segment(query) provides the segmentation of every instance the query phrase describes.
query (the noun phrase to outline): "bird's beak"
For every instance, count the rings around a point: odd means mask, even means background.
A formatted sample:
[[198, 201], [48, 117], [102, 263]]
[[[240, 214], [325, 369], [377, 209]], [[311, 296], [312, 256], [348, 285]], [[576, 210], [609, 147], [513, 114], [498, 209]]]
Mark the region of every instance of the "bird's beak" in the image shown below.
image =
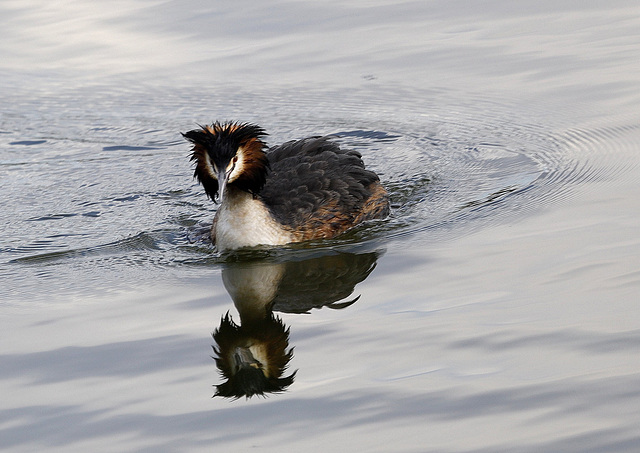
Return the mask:
[[252, 367], [258, 369], [260, 368], [260, 362], [255, 359], [249, 348], [241, 347], [236, 347], [236, 350], [234, 351], [233, 358], [237, 369]]
[[224, 198], [226, 187], [228, 180], [230, 172], [227, 172], [226, 169], [222, 169], [217, 173], [218, 187], [218, 200], [221, 204]]

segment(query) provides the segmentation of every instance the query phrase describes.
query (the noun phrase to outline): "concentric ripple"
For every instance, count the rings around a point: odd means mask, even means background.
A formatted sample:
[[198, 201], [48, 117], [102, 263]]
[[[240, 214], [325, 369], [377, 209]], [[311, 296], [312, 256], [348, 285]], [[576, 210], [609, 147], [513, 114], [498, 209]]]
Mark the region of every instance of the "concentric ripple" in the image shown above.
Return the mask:
[[[44, 287], [53, 293], [101, 291], [158, 279], [162, 274], [187, 275], [215, 266], [227, 257], [218, 256], [208, 240], [207, 231], [216, 208], [193, 179], [187, 145], [178, 134], [198, 123], [231, 119], [257, 122], [270, 132], [269, 144], [312, 135], [333, 134], [342, 145], [360, 151], [368, 167], [379, 173], [392, 198], [392, 218], [366, 224], [339, 238], [312, 244], [316, 249], [365, 247], [408, 247], [455, 238], [493, 222], [509, 222], [568, 196], [581, 183], [605, 179], [624, 171], [631, 164], [615, 157], [616, 151], [629, 147], [638, 135], [638, 126], [619, 125], [608, 128], [561, 128], [565, 120], [513, 104], [465, 96], [463, 103], [451, 93], [394, 91], [381, 96], [375, 88], [349, 92], [269, 93], [241, 93], [228, 98], [191, 90], [172, 90], [172, 96], [152, 98], [139, 93], [90, 90], [68, 93], [63, 115], [57, 110], [61, 107], [44, 95], [33, 98], [32, 114], [48, 120], [44, 129], [30, 127], [35, 121], [25, 122], [20, 112], [30, 111], [23, 103], [14, 115], [9, 112], [0, 137], [0, 183], [5, 217], [0, 266], [5, 279], [11, 280], [9, 298], [20, 299]], [[308, 245], [261, 253], [298, 253]], [[107, 113], [100, 116], [86, 105], [103, 105]]]

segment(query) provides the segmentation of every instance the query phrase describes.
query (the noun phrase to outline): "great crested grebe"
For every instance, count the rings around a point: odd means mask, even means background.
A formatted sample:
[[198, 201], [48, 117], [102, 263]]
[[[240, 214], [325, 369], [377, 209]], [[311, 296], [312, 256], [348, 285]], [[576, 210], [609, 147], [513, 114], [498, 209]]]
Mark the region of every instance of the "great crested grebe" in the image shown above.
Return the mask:
[[359, 152], [342, 149], [328, 137], [313, 137], [285, 143], [267, 150], [263, 139], [267, 134], [261, 127], [252, 124], [232, 122], [216, 123], [183, 134], [193, 145], [191, 159], [196, 164], [194, 176], [199, 180], [208, 196], [215, 202], [220, 202], [211, 230], [211, 237], [218, 250], [223, 251], [260, 245], [277, 245], [323, 238], [332, 238], [364, 221], [386, 217], [389, 212], [389, 197], [375, 173], [365, 168]]

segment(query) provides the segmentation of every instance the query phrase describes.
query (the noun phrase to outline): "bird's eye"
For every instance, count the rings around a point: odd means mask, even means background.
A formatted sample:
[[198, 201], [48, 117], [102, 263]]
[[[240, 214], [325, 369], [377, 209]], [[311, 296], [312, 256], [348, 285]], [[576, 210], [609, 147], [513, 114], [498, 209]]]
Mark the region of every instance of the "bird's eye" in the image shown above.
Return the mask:
[[227, 167], [227, 171], [229, 172], [233, 171], [237, 162], [238, 158], [237, 156], [234, 156], [230, 162]]

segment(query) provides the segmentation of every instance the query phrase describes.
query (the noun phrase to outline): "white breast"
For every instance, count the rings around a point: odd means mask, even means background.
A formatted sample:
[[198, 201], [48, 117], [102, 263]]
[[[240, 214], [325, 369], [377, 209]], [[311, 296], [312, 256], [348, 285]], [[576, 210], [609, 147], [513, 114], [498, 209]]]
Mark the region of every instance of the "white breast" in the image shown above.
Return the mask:
[[251, 194], [244, 192], [238, 192], [225, 198], [216, 215], [216, 220], [213, 226], [214, 230], [216, 247], [220, 251], [263, 245], [282, 245], [294, 241], [293, 235], [284, 229], [273, 219], [268, 210], [260, 201], [253, 198]]

